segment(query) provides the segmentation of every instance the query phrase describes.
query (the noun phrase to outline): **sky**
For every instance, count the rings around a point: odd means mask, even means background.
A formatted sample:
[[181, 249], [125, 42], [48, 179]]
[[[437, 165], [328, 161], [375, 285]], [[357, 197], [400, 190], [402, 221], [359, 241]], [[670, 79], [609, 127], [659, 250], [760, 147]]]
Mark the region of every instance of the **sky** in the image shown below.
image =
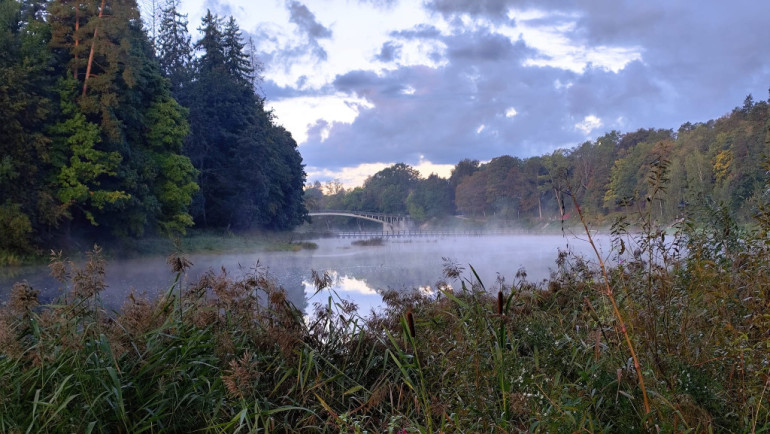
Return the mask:
[[401, 162], [417, 167], [424, 176], [434, 173], [448, 177], [452, 167], [465, 157], [483, 161], [505, 154], [525, 158], [575, 146], [614, 130], [628, 132], [643, 128], [677, 129], [685, 122], [704, 122], [727, 114], [751, 93], [756, 101], [767, 99], [770, 79], [770, 3], [765, 0], [393, 0], [181, 0], [181, 9], [187, 13], [193, 38], [207, 9], [221, 16], [235, 16], [245, 36], [253, 39], [257, 56], [264, 65], [260, 89], [277, 122], [291, 132], [302, 154], [309, 182], [336, 179], [349, 187], [362, 184], [366, 177], [394, 163]]

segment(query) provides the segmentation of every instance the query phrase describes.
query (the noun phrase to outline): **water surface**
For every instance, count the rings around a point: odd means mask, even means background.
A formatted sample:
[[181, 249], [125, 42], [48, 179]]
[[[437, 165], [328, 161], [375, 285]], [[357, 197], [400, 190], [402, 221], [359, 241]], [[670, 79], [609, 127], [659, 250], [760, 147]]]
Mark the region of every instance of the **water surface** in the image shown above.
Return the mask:
[[[317, 239], [318, 249], [293, 252], [270, 252], [260, 251], [225, 254], [196, 254], [187, 256], [193, 264], [185, 276], [187, 282], [196, 280], [208, 270], [220, 271], [224, 266], [230, 276], [241, 276], [252, 271], [258, 266], [287, 290], [289, 300], [305, 310], [315, 302], [326, 303], [328, 292], [316, 294], [311, 279], [312, 270], [328, 273], [333, 279], [332, 290], [358, 304], [363, 313], [381, 304], [379, 293], [382, 289], [411, 290], [417, 288], [434, 287], [437, 282], [444, 279], [443, 272], [446, 258], [464, 267], [470, 279], [469, 264], [473, 266], [488, 288], [495, 286], [498, 276], [511, 283], [518, 270], [526, 270], [528, 281], [538, 281], [548, 277], [555, 264], [559, 249], [587, 255], [593, 253], [588, 243], [573, 236], [549, 235], [500, 235], [494, 236], [464, 236], [385, 240], [381, 246], [354, 246], [351, 239]], [[140, 259], [113, 260], [108, 263], [106, 274], [108, 288], [101, 294], [105, 304], [112, 308], [119, 308], [131, 290], [156, 295], [167, 290], [173, 282], [175, 277], [163, 257], [145, 257]], [[7, 268], [0, 278], [0, 300], [6, 300], [13, 282], [25, 280], [41, 292], [43, 301], [50, 301], [60, 293], [60, 284], [49, 276], [47, 266]], [[603, 245], [608, 245], [606, 238], [600, 238]]]

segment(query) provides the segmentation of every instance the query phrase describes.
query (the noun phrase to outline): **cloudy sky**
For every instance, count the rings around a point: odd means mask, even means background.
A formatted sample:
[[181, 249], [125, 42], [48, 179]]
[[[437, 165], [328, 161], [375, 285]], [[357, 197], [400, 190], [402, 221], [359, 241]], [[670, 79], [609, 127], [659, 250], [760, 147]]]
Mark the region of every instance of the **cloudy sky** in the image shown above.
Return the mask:
[[484, 161], [505, 154], [527, 157], [577, 145], [614, 129], [625, 132], [643, 128], [677, 128], [684, 122], [705, 121], [725, 115], [751, 92], [756, 100], [767, 99], [770, 83], [770, 2], [761, 0], [381, 0], [181, 0], [194, 34], [207, 7], [221, 16], [235, 16], [246, 36], [251, 36], [265, 69], [261, 88], [279, 123], [288, 129], [299, 144], [309, 181], [337, 179], [350, 186], [360, 184], [365, 177], [393, 163], [402, 162], [418, 167], [425, 175], [435, 172], [447, 177], [452, 166], [465, 157]]

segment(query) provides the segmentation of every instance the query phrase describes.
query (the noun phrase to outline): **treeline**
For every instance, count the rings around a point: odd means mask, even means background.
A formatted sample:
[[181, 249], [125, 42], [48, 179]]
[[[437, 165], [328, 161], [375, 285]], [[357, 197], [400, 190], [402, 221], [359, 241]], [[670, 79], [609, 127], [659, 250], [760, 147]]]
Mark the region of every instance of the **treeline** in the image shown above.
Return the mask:
[[[741, 106], [719, 119], [701, 123], [685, 123], [677, 131], [662, 129], [642, 129], [627, 133], [614, 131], [570, 149], [560, 149], [545, 155], [524, 159], [504, 155], [485, 163], [468, 159], [458, 162], [448, 179], [433, 175], [423, 179], [414, 168], [404, 164], [393, 165], [368, 178], [361, 187], [346, 190], [339, 182], [319, 183], [305, 187], [310, 209], [341, 209], [393, 213], [409, 213], [418, 223], [458, 214], [482, 219], [517, 223], [570, 218], [572, 195], [591, 217], [599, 220], [630, 207], [635, 210], [641, 204], [646, 210], [648, 201], [653, 206], [656, 217], [668, 222], [678, 218], [691, 206], [707, 201], [723, 204], [743, 221], [756, 214], [763, 201], [766, 173], [762, 163], [767, 159], [770, 142], [769, 104], [765, 101], [755, 102], [750, 94]], [[657, 183], [663, 192], [651, 198], [650, 190]]]
[[155, 42], [148, 38], [135, 1], [7, 0], [0, 3], [0, 193], [0, 254], [22, 254], [45, 248], [65, 245], [72, 238], [128, 237], [182, 233], [192, 225], [210, 228], [246, 229], [251, 228], [288, 229], [307, 219], [302, 197], [305, 175], [296, 144], [287, 131], [274, 124], [262, 98], [254, 92], [260, 66], [246, 48], [235, 19], [223, 20], [209, 13], [201, 22], [202, 38], [192, 45], [185, 17], [178, 12], [178, 0], [169, 0], [161, 15], [161, 30]]

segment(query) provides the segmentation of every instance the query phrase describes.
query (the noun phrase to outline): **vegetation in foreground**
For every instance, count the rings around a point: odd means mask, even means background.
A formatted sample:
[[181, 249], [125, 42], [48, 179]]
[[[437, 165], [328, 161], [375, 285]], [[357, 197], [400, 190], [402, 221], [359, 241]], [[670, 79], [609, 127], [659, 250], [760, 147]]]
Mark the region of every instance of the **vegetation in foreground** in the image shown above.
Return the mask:
[[[286, 300], [283, 290], [258, 272], [239, 280], [212, 272], [187, 289], [176, 283], [157, 301], [132, 293], [119, 313], [107, 313], [98, 301], [104, 278], [104, 261], [96, 249], [82, 269], [59, 257], [52, 258], [51, 271], [64, 284], [65, 294], [57, 304], [38, 308], [35, 289], [19, 282], [0, 316], [0, 425], [0, 431], [139, 432], [179, 431], [232, 432], [291, 431], [347, 432], [642, 431], [679, 432], [767, 432], [770, 428], [770, 272], [766, 219], [760, 218], [760, 232], [741, 232], [723, 207], [701, 219], [687, 218], [671, 242], [662, 230], [643, 224], [641, 234], [627, 235], [622, 220], [613, 229], [618, 254], [630, 253], [604, 277], [595, 264], [565, 252], [557, 258], [557, 269], [546, 283], [531, 284], [522, 270], [513, 282], [499, 281], [487, 287], [475, 272], [447, 262], [445, 282], [437, 282], [432, 294], [384, 292], [385, 309], [364, 318], [353, 303], [333, 296], [308, 319]], [[180, 256], [168, 261], [181, 278], [189, 263]], [[315, 276], [319, 290], [332, 283], [327, 275]], [[628, 353], [634, 347], [639, 368]]]

